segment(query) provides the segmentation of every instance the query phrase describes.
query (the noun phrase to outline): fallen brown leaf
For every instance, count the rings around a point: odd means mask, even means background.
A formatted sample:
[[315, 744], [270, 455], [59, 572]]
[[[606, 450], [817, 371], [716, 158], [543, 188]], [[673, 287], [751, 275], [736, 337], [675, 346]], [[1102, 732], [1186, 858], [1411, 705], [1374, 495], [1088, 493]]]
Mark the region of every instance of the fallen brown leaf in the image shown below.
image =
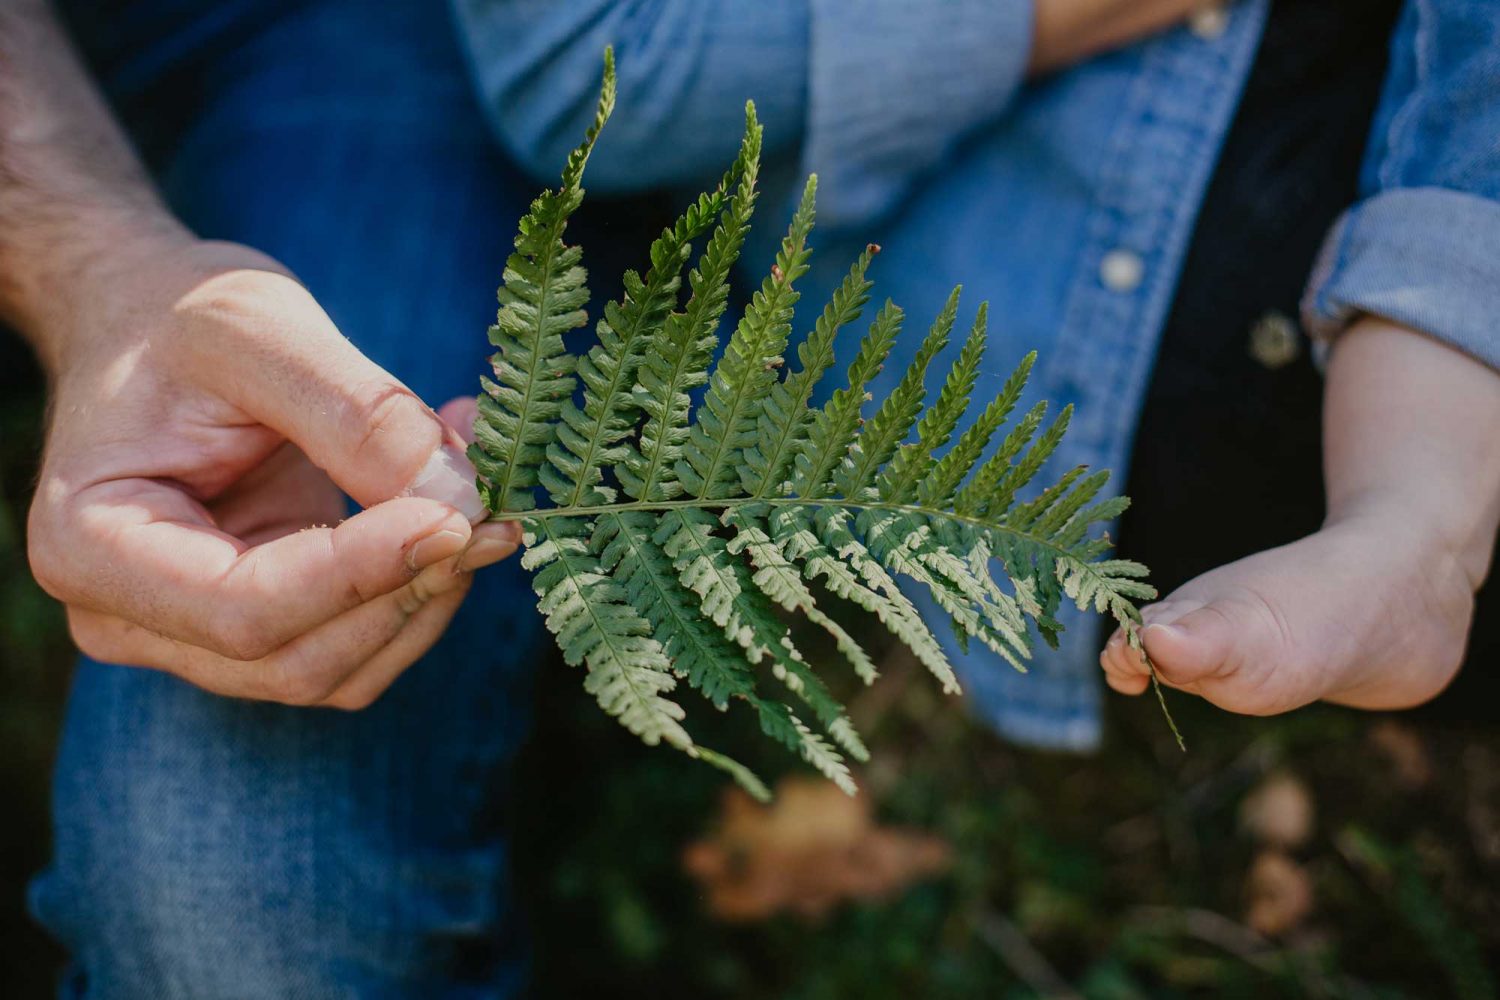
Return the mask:
[[726, 790], [714, 833], [686, 847], [683, 867], [705, 890], [709, 912], [727, 921], [755, 921], [785, 910], [809, 919], [818, 919], [842, 901], [886, 898], [949, 867], [951, 851], [947, 843], [929, 833], [875, 824], [868, 796], [851, 798], [824, 781], [793, 777], [779, 782], [774, 802], [763, 806], [735, 787]]
[[1246, 892], [1247, 900], [1246, 923], [1258, 933], [1268, 936], [1279, 936], [1295, 928], [1311, 913], [1314, 900], [1312, 882], [1305, 870], [1284, 853], [1271, 849], [1256, 857], [1246, 877]]
[[1389, 760], [1396, 785], [1406, 791], [1416, 791], [1430, 784], [1434, 775], [1432, 763], [1424, 742], [1417, 730], [1408, 724], [1388, 719], [1373, 725], [1367, 735], [1372, 746]]
[[1288, 773], [1274, 773], [1266, 778], [1247, 795], [1241, 804], [1239, 817], [1242, 828], [1258, 841], [1269, 846], [1294, 849], [1306, 843], [1314, 828], [1314, 803], [1310, 792], [1301, 780]]

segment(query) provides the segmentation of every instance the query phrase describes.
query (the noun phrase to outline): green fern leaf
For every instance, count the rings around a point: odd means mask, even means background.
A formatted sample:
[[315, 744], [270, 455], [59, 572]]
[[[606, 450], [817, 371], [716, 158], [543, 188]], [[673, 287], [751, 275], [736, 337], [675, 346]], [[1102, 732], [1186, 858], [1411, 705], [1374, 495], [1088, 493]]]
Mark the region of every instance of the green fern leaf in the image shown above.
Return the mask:
[[839, 330], [859, 319], [872, 284], [865, 275], [879, 248], [871, 243], [858, 258], [818, 319], [811, 334], [797, 350], [801, 368], [773, 386], [757, 418], [758, 441], [746, 449], [740, 480], [746, 492], [755, 497], [779, 495], [797, 454], [803, 447], [816, 413], [809, 405], [820, 379], [835, 362], [834, 342]]
[[581, 248], [562, 242], [567, 222], [583, 200], [582, 175], [590, 153], [615, 104], [616, 86], [613, 54], [606, 51], [602, 90], [595, 118], [582, 144], [569, 155], [559, 189], [540, 194], [521, 223], [498, 295], [500, 306], [489, 340], [498, 350], [491, 360], [495, 378], [483, 380], [476, 426], [476, 444], [469, 453], [480, 475], [480, 493], [493, 511], [524, 511], [536, 505], [531, 493], [566, 400], [574, 392], [573, 359], [564, 349], [563, 334], [588, 322], [584, 307], [589, 299]]
[[630, 604], [641, 611], [652, 626], [652, 634], [662, 643], [677, 673], [686, 676], [692, 685], [720, 709], [726, 707], [730, 698], [748, 696], [754, 689], [754, 678], [735, 647], [714, 622], [702, 616], [700, 604], [692, 592], [680, 586], [676, 567], [653, 537], [660, 525], [653, 515], [639, 510], [601, 515], [597, 520], [592, 542], [605, 572], [610, 572], [625, 589]]
[[669, 657], [651, 633], [650, 624], [636, 612], [617, 583], [606, 574], [587, 544], [587, 526], [578, 518], [547, 518], [529, 522], [523, 566], [538, 571], [532, 582], [548, 627], [557, 637], [568, 664], [587, 663], [586, 690], [596, 695], [602, 707], [650, 745], [664, 740], [683, 749], [691, 748], [692, 741], [679, 723], [685, 713], [678, 705], [661, 696], [675, 687]]
[[985, 344], [985, 327], [977, 321], [948, 375], [935, 403], [918, 421], [918, 441], [901, 447], [879, 479], [879, 493], [882, 500], [904, 504], [911, 500], [935, 463], [934, 454], [948, 442], [967, 408], [970, 396], [977, 379]]
[[637, 372], [650, 336], [675, 304], [682, 270], [690, 255], [692, 241], [703, 233], [723, 208], [727, 187], [703, 195], [650, 247], [651, 264], [644, 281], [633, 271], [624, 275], [625, 297], [608, 305], [597, 327], [598, 343], [578, 363], [577, 372], [585, 390], [581, 409], [570, 399], [564, 402], [557, 437], [547, 448], [548, 465], [541, 467], [540, 478], [554, 502], [567, 507], [612, 501], [615, 491], [600, 485], [604, 469], [624, 459], [628, 451], [622, 444], [634, 431], [641, 411], [633, 393]]
[[764, 593], [788, 612], [801, 613], [829, 634], [838, 649], [852, 665], [857, 675], [867, 684], [873, 683], [877, 675], [875, 664], [869, 655], [841, 625], [817, 608], [814, 596], [804, 583], [802, 570], [783, 552], [783, 545], [768, 535], [765, 521], [770, 509], [764, 506], [739, 506], [726, 509], [722, 521], [736, 530], [736, 537], [728, 544], [728, 551], [735, 556], [747, 552], [756, 571], [752, 580]]
[[[873, 245], [860, 255], [796, 351], [797, 369], [784, 373], [799, 279], [807, 269], [817, 181], [810, 179], [773, 265], [714, 361], [733, 268], [743, 248], [757, 196], [761, 130], [750, 104], [740, 154], [717, 188], [701, 196], [651, 246], [646, 274], [626, 273], [622, 298], [603, 307], [595, 344], [579, 359], [566, 352], [562, 335], [584, 323], [588, 295], [579, 249], [562, 242], [567, 221], [582, 199], [583, 169], [614, 101], [614, 64], [608, 56], [596, 123], [565, 165], [560, 188], [539, 197], [522, 220], [492, 331], [494, 378], [484, 378], [473, 453], [483, 497], [496, 517], [520, 521], [540, 608], [568, 663], [586, 668], [585, 686], [608, 712], [648, 743], [668, 743], [726, 773], [757, 797], [768, 793], [746, 767], [692, 741], [675, 695], [682, 681], [720, 710], [747, 704], [764, 732], [851, 794], [855, 786], [847, 760], [866, 761], [869, 753], [817, 664], [797, 648], [786, 615], [822, 630], [862, 683], [875, 681], [876, 661], [859, 636], [818, 603], [824, 591], [862, 609], [905, 644], [950, 693], [959, 691], [952, 665], [898, 579], [927, 588], [963, 643], [974, 639], [1023, 670], [1037, 635], [1055, 643], [1062, 600], [1110, 615], [1138, 646], [1136, 602], [1155, 596], [1139, 564], [1108, 558], [1109, 540], [1099, 529], [1120, 515], [1129, 501], [1106, 493], [1107, 473], [1076, 469], [1034, 491], [1032, 484], [1062, 441], [1071, 410], [1041, 431], [1044, 403], [1031, 408], [994, 444], [1022, 395], [1035, 356], [1025, 357], [995, 398], [968, 417], [988, 333], [984, 303], [930, 408], [923, 410], [930, 366], [951, 337], [959, 302], [955, 289], [892, 391], [875, 406], [868, 389], [899, 337], [905, 314], [889, 301], [877, 313], [840, 387], [821, 408], [811, 403], [834, 359], [835, 337], [859, 318], [869, 298]], [[784, 699], [804, 704], [821, 733], [802, 721]], [[695, 263], [687, 268], [695, 242], [712, 228]], [[536, 486], [544, 487], [548, 505], [537, 508]], [[683, 269], [691, 292], [680, 303]], [[691, 393], [707, 386], [695, 410]]]
[[840, 492], [846, 496], [860, 496], [871, 484], [876, 474], [890, 461], [898, 447], [910, 433], [921, 412], [921, 406], [925, 393], [925, 376], [931, 361], [946, 345], [956, 318], [960, 289], [955, 288], [921, 344], [901, 381], [884, 401], [874, 416], [861, 431], [852, 454], [838, 471], [836, 478]]
[[708, 365], [717, 344], [716, 328], [727, 305], [730, 273], [744, 243], [755, 204], [762, 131], [752, 105], [747, 106], [747, 129], [738, 160], [730, 173], [739, 178], [736, 190], [689, 281], [694, 291], [684, 311], [670, 315], [649, 344], [646, 363], [640, 368], [636, 400], [648, 416], [637, 445], [631, 448], [617, 472], [628, 496], [638, 500], [659, 501], [677, 496], [683, 489], [675, 474], [676, 463], [690, 435], [689, 423], [690, 391], [708, 381]]
[[[1052, 425], [1028, 448], [1019, 461], [1000, 478], [992, 494], [984, 502], [984, 510], [987, 515], [996, 516], [1003, 520], [1016, 494], [1032, 480], [1061, 442], [1070, 422], [1073, 410], [1071, 404], [1064, 408]], [[1038, 404], [1038, 421], [1045, 408], [1044, 404]]]
[[876, 317], [849, 370], [847, 387], [836, 391], [822, 410], [814, 415], [808, 434], [795, 459], [793, 490], [797, 495], [808, 498], [818, 498], [828, 494], [833, 485], [833, 475], [855, 444], [861, 420], [860, 411], [868, 396], [865, 386], [878, 371], [893, 347], [904, 320], [904, 311], [888, 300]]
[[942, 685], [946, 694], [961, 694], [959, 683], [945, 654], [916, 609], [897, 584], [850, 529], [848, 512], [834, 508], [811, 509], [795, 507], [786, 509], [780, 520], [773, 514], [773, 523], [778, 526], [777, 537], [803, 564], [810, 579], [824, 578], [829, 589], [875, 615], [893, 635], [906, 644]]
[[757, 419], [763, 398], [775, 382], [791, 330], [792, 310], [797, 300], [794, 283], [807, 269], [807, 239], [813, 224], [816, 181], [810, 178], [773, 269], [751, 302], [710, 378], [710, 386], [684, 449], [685, 458], [676, 469], [689, 494], [704, 498], [721, 498], [738, 493], [743, 451], [755, 443]]

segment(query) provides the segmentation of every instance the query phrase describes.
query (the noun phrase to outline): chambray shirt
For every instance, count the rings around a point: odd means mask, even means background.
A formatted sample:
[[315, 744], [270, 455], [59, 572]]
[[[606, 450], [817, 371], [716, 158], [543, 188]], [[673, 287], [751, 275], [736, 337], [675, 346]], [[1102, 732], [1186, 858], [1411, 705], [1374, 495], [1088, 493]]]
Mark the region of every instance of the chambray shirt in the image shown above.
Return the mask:
[[[1032, 7], [1023, 0], [454, 0], [476, 79], [498, 136], [517, 161], [550, 183], [592, 111], [603, 47], [614, 43], [620, 71], [619, 107], [588, 167], [587, 185], [595, 194], [706, 185], [735, 154], [745, 98], [755, 98], [765, 130], [766, 192], [746, 267], [766, 270], [803, 173], [820, 174], [815, 266], [804, 283], [799, 326], [806, 327], [857, 251], [870, 241], [885, 248], [873, 269], [877, 290], [907, 309], [907, 352], [954, 283], [963, 283], [965, 316], [983, 299], [991, 303], [990, 348], [976, 397], [992, 397], [1021, 354], [1040, 351], [1031, 397], [1076, 406], [1072, 428], [1043, 479], [1079, 464], [1114, 469], [1119, 487], [1167, 312], [1200, 204], [1260, 39], [1267, 0], [1205, 11], [1178, 29], [1028, 84], [1025, 80]], [[1304, 325], [1325, 343], [1362, 312], [1376, 312], [1429, 333], [1500, 368], [1500, 16], [1495, 0], [1409, 0], [1392, 41], [1391, 68], [1371, 135], [1359, 200], [1331, 232], [1305, 296]], [[1086, 749], [1099, 739], [1098, 623], [1070, 613], [1061, 650], [1039, 649], [1032, 672], [1021, 676], [977, 644], [968, 654], [949, 646], [976, 710], [1008, 737], [1037, 745]], [[873, 389], [877, 398], [899, 378], [904, 360], [895, 357]], [[857, 338], [842, 344], [846, 364]]]

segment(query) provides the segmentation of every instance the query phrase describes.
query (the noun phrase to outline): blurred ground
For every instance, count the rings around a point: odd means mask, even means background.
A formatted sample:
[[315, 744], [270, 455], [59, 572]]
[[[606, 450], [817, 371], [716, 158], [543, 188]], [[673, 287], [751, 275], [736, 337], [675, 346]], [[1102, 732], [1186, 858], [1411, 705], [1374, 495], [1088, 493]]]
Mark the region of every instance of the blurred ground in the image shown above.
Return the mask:
[[26, 880], [47, 858], [47, 806], [48, 774], [67, 685], [70, 650], [60, 608], [36, 587], [27, 570], [22, 534], [40, 439], [42, 404], [40, 378], [19, 343], [0, 330], [0, 804], [0, 949], [0, 995], [25, 1000], [47, 994], [61, 954], [25, 916], [22, 906]]
[[[883, 862], [866, 826], [838, 820], [831, 836], [818, 811], [745, 822], [747, 804], [730, 802], [725, 823], [715, 822], [724, 790], [715, 774], [626, 740], [577, 693], [577, 678], [558, 668], [544, 675], [541, 726], [522, 765], [527, 826], [517, 850], [537, 929], [541, 995], [835, 998], [1158, 997], [1492, 997], [1500, 940], [1500, 738], [1493, 730], [1319, 708], [1272, 720], [1233, 718], [1179, 696], [1171, 701], [1190, 743], [1186, 755], [1177, 750], [1153, 701], [1112, 701], [1109, 745], [1097, 757], [1081, 758], [1016, 751], [983, 733], [899, 654], [877, 686], [856, 697], [854, 714], [876, 757], [861, 777], [886, 836], [919, 832], [947, 843], [949, 870], [880, 901], [828, 906], [829, 881], [862, 894]], [[781, 870], [799, 870], [798, 847], [807, 852], [802, 888], [779, 885], [761, 856], [769, 852]], [[721, 923], [712, 914], [762, 910], [768, 894], [783, 910], [769, 920]], [[717, 741], [756, 761], [756, 739]]]
[[[1491, 724], [1445, 722], [1435, 713], [1384, 717], [1320, 708], [1269, 721], [1231, 717], [1179, 696], [1171, 700], [1190, 747], [1180, 754], [1151, 700], [1112, 700], [1108, 747], [1098, 757], [1078, 758], [1016, 751], [985, 735], [898, 651], [888, 655], [883, 682], [855, 695], [854, 713], [876, 756], [861, 777], [869, 808], [827, 799], [820, 785], [785, 785], [775, 814], [727, 796], [719, 774], [670, 752], [641, 747], [581, 694], [577, 673], [555, 665], [543, 672], [537, 729], [521, 762], [517, 875], [534, 924], [540, 997], [838, 998], [1207, 997], [1494, 997], [1500, 944], [1500, 734]], [[0, 360], [0, 800], [6, 803], [0, 871], [0, 994], [16, 1000], [47, 996], [59, 956], [21, 914], [24, 880], [46, 859], [46, 780], [70, 659], [60, 615], [27, 576], [20, 536], [41, 417], [35, 376], [14, 353]], [[709, 721], [698, 712], [700, 735], [777, 778], [793, 769], [738, 717]]]

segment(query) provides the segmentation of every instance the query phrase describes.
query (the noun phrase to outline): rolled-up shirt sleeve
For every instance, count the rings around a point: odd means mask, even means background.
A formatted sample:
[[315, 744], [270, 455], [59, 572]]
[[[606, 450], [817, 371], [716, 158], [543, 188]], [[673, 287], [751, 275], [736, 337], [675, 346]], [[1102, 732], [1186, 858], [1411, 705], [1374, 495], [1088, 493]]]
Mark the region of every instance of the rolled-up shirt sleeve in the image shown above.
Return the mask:
[[702, 183], [717, 176], [734, 157], [741, 138], [745, 100], [756, 100], [767, 157], [797, 146], [804, 126], [807, 77], [807, 0], [454, 0], [454, 8], [484, 109], [503, 146], [522, 167], [539, 178], [553, 178], [593, 117], [605, 46], [615, 46], [620, 97], [606, 136], [591, 156], [587, 178], [590, 190], [620, 193]]
[[590, 188], [617, 192], [702, 183], [716, 176], [736, 153], [745, 99], [756, 100], [768, 160], [780, 156], [820, 175], [820, 221], [866, 220], [897, 203], [910, 181], [941, 160], [971, 130], [1005, 111], [1020, 84], [1031, 47], [1031, 0], [620, 0], [452, 0], [482, 102], [503, 145], [522, 166], [544, 178], [555, 173], [591, 117], [603, 48], [615, 45], [620, 93], [616, 117], [590, 161]]
[[1492, 0], [1409, 0], [1393, 40], [1390, 69], [1362, 172], [1362, 199], [1341, 217], [1326, 241], [1303, 302], [1304, 323], [1315, 339], [1326, 345], [1361, 314], [1374, 314], [1417, 328], [1500, 370], [1500, 15]]

